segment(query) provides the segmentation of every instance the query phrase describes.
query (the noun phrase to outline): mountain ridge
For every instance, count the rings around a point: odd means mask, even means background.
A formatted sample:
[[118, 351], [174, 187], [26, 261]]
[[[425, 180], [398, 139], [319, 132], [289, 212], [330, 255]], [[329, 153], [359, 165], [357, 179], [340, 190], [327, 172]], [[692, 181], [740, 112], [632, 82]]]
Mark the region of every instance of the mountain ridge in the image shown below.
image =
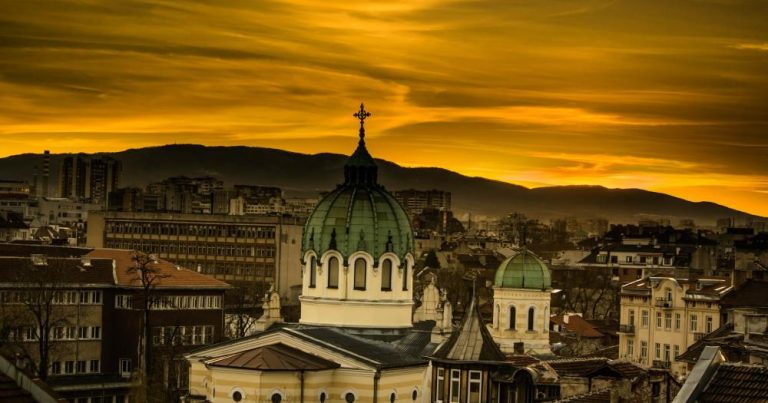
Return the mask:
[[[454, 210], [479, 215], [496, 216], [514, 212], [520, 212], [537, 218], [588, 217], [604, 217], [614, 222], [635, 222], [642, 215], [695, 219], [698, 223], [712, 225], [718, 217], [759, 217], [712, 202], [694, 202], [666, 194], [634, 188], [608, 188], [598, 185], [566, 185], [532, 188], [487, 178], [467, 176], [441, 167], [404, 167], [390, 161], [376, 159], [379, 169], [380, 182], [390, 190], [409, 189], [439, 189], [451, 191]], [[238, 184], [255, 184], [281, 187], [290, 194], [307, 195], [332, 189], [343, 179], [342, 167], [348, 156], [331, 153], [306, 154], [273, 148], [242, 146], [207, 146], [195, 144], [171, 144], [160, 146], [133, 148], [117, 152], [102, 152], [91, 154], [110, 156], [123, 162], [122, 186], [140, 186], [172, 176], [214, 176], [224, 180], [227, 186]], [[0, 178], [31, 180], [34, 165], [40, 161], [41, 154], [26, 153], [0, 158]], [[56, 177], [61, 159], [71, 154], [51, 154], [51, 183], [56, 183]]]

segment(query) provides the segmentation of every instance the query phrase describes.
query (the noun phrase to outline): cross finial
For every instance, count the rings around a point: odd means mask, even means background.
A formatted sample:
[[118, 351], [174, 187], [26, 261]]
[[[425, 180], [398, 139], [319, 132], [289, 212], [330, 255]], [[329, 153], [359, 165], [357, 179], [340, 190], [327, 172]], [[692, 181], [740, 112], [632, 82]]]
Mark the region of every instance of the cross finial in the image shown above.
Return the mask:
[[364, 109], [364, 105], [365, 104], [361, 103], [360, 108], [360, 110], [354, 113], [353, 116], [358, 119], [360, 120], [360, 135], [361, 139], [363, 139], [365, 134], [364, 129], [364, 120], [372, 115], [372, 114]]

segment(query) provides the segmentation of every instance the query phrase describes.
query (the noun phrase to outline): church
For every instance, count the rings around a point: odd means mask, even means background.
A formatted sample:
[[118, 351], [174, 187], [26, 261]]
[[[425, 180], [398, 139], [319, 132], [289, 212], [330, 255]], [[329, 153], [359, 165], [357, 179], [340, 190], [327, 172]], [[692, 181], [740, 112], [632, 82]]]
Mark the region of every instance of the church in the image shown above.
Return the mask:
[[371, 115], [362, 105], [354, 115], [360, 123], [358, 146], [344, 165], [343, 182], [321, 199], [306, 222], [303, 233], [301, 267], [302, 289], [299, 323], [282, 323], [278, 295], [273, 292], [265, 297], [264, 316], [258, 321], [263, 331], [252, 336], [208, 346], [184, 356], [189, 364], [189, 402], [438, 402], [463, 403], [535, 401], [538, 372], [508, 363], [506, 357], [516, 351], [549, 354], [548, 334], [550, 281], [547, 267], [527, 250], [503, 262], [496, 274], [493, 324], [485, 325], [479, 315], [474, 295], [461, 323], [453, 324], [452, 307], [431, 277], [427, 279], [420, 306], [414, 308], [414, 238], [408, 214], [378, 180], [378, 168], [365, 144], [365, 120]]

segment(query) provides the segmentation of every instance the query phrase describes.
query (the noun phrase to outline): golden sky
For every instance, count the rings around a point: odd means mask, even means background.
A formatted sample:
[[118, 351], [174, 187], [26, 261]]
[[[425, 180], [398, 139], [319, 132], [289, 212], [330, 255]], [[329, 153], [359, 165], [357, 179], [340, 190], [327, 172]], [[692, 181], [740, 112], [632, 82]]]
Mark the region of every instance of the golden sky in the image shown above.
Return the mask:
[[531, 186], [583, 184], [640, 188], [664, 192], [692, 200], [709, 200], [768, 217], [768, 0], [496, 0], [412, 0], [359, 2], [326, 0], [64, 1], [7, 0], [0, 2], [0, 156], [26, 152], [110, 151], [170, 143], [265, 146], [309, 153], [328, 152], [351, 153], [358, 127], [351, 115], [363, 100], [374, 115], [368, 123], [369, 148], [375, 156], [407, 166], [438, 166], [464, 173]]

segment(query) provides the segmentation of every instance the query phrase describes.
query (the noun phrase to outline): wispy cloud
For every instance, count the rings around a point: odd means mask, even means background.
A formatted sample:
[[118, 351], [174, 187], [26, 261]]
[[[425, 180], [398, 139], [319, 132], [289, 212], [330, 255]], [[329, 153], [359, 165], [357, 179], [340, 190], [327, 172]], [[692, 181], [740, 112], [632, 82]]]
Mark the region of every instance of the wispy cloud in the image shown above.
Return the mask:
[[532, 184], [582, 183], [669, 189], [708, 177], [720, 179], [720, 191], [708, 193], [717, 200], [767, 215], [766, 203], [746, 197], [748, 184], [768, 175], [764, 144], [768, 121], [768, 78], [765, 72], [765, 38], [768, 3], [760, 0], [696, 2], [590, 0], [576, 5], [572, 1], [404, 0], [377, 3], [297, 0], [164, 1], [64, 2], [29, 0], [0, 6], [0, 154], [36, 151], [111, 150], [181, 141], [223, 145], [263, 145], [305, 152], [349, 152], [357, 132], [349, 112], [364, 100], [375, 113], [368, 130], [375, 155], [406, 165], [444, 166], [464, 173]]

